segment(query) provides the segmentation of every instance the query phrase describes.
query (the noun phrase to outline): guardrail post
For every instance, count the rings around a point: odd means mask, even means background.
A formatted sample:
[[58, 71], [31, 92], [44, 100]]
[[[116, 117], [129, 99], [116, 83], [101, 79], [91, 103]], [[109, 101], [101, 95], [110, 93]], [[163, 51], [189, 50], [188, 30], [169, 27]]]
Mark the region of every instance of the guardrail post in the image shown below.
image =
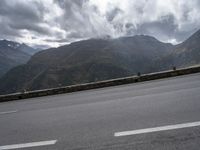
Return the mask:
[[25, 94], [27, 92], [26, 89], [22, 89], [24, 90], [20, 93]]

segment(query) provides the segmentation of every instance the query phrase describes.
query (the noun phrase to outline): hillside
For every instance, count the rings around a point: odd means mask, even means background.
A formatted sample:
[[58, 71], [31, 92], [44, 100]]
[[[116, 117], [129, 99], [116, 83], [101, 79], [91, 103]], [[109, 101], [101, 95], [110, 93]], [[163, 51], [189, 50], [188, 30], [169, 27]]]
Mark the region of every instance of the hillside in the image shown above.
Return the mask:
[[138, 72], [145, 73], [171, 69], [173, 66], [180, 67], [184, 67], [199, 64], [200, 62], [200, 31], [198, 31], [182, 43], [174, 46], [170, 44], [161, 42], [153, 37], [141, 35], [130, 37], [124, 37], [116, 39], [91, 39], [77, 42], [57, 48], [48, 49], [37, 53], [24, 65], [15, 68], [9, 71], [0, 81], [1, 82], [0, 89], [0, 93], [10, 93], [25, 90], [34, 90], [64, 86], [98, 81], [128, 76], [137, 74]]
[[2, 93], [8, 93], [20, 91], [24, 89], [31, 90], [41, 89], [62, 86], [91, 82], [116, 78], [137, 74], [137, 72], [146, 73], [160, 70], [160, 68], [156, 68], [155, 64], [159, 58], [161, 58], [170, 53], [173, 46], [170, 44], [163, 43], [154, 38], [149, 36], [142, 36], [126, 37], [115, 39], [93, 39], [77, 42], [57, 48], [49, 49], [38, 53], [33, 56], [29, 62], [25, 65], [17, 67], [8, 72], [1, 80], [0, 91]]
[[200, 64], [200, 30], [199, 30], [192, 36], [184, 42], [176, 47], [173, 54], [175, 56], [174, 63], [177, 66], [188, 66], [193, 65]]
[[200, 64], [200, 30], [199, 30], [195, 33], [185, 41], [182, 43], [175, 46], [174, 47], [172, 51], [169, 55], [167, 55], [161, 59], [159, 60], [159, 64], [165, 68], [167, 68], [170, 66], [175, 66], [180, 68], [181, 67], [185, 67]]

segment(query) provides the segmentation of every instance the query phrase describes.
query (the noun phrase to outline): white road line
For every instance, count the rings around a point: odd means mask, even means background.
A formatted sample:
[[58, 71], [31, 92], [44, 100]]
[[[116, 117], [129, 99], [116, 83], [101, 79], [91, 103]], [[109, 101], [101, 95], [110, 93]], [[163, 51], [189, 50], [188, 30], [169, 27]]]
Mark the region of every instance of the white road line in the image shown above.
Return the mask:
[[0, 115], [9, 114], [18, 112], [19, 111], [16, 110], [12, 111], [0, 112]]
[[36, 147], [43, 146], [52, 145], [56, 144], [57, 140], [53, 140], [49, 141], [45, 141], [35, 142], [30, 143], [18, 144], [10, 145], [0, 146], [0, 150], [10, 150], [14, 149], [27, 148]]
[[157, 127], [153, 128], [149, 128], [136, 130], [128, 131], [121, 132], [117, 132], [113, 135], [116, 137], [126, 136], [135, 135], [148, 133], [157, 132], [171, 130], [186, 128], [195, 127], [200, 126], [200, 120], [199, 122], [195, 122], [180, 124], [172, 125]]

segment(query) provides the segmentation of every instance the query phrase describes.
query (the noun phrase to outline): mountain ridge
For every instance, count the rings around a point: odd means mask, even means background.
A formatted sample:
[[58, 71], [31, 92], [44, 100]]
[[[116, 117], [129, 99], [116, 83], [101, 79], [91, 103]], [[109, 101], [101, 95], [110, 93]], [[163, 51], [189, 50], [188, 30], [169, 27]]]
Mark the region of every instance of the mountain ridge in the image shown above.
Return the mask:
[[[199, 32], [197, 32], [181, 44], [175, 46], [169, 43], [164, 43], [151, 36], [140, 35], [129, 37], [123, 37], [115, 39], [90, 39], [76, 42], [56, 48], [51, 48], [37, 53], [31, 57], [27, 64], [17, 67], [11, 70], [0, 80], [3, 84], [0, 85], [0, 93], [10, 93], [20, 91], [24, 89], [29, 90], [34, 90], [64, 86], [98, 81], [129, 76], [137, 74], [138, 72], [143, 73], [148, 73], [170, 69], [174, 66], [180, 67], [185, 66], [192, 65], [193, 59], [200, 50], [200, 45], [196, 44], [200, 41], [199, 36]], [[183, 59], [182, 55], [184, 55], [183, 46], [187, 47], [186, 45], [193, 47], [197, 46], [196, 51], [191, 49], [187, 55], [190, 55], [189, 59]], [[200, 60], [200, 56], [197, 56], [195, 64]], [[195, 39], [196, 43], [192, 44]]]

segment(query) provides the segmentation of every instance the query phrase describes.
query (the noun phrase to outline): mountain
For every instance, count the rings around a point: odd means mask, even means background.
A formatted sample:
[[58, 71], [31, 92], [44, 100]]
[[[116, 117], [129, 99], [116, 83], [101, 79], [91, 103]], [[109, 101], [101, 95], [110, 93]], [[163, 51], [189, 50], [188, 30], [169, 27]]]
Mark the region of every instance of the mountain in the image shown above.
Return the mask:
[[77, 42], [56, 48], [49, 49], [39, 52], [32, 56], [30, 60], [24, 65], [19, 66], [12, 69], [0, 79], [0, 93], [2, 94], [22, 91], [23, 89], [30, 90], [37, 90], [41, 89], [85, 83], [104, 80], [128, 76], [137, 74], [138, 72], [147, 73], [170, 69], [174, 66], [179, 67], [183, 67], [200, 64], [200, 30], [199, 30], [185, 41], [183, 43], [176, 45], [165, 43], [159, 41], [153, 37], [149, 36], [139, 35], [131, 37], [123, 37], [115, 39], [91, 39]]
[[185, 67], [200, 64], [200, 30], [199, 30], [195, 33], [185, 41], [182, 43], [175, 46], [174, 47], [171, 53], [165, 57], [162, 58], [158, 64], [159, 64], [164, 67], [167, 68], [170, 66], [175, 66], [180, 68], [181, 67]]
[[22, 44], [15, 42], [4, 40], [0, 40], [0, 77], [5, 74], [8, 70], [14, 67], [19, 65], [24, 64], [29, 60], [31, 56], [34, 52], [34, 49], [24, 44]]
[[152, 37], [148, 36], [140, 35], [141, 36], [128, 37], [124, 37], [116, 39], [93, 39], [81, 41], [77, 42], [57, 48], [48, 49], [37, 53], [29, 60], [27, 64], [14, 68], [7, 73], [0, 81], [0, 93], [10, 93], [20, 91], [24, 89], [31, 90], [35, 90], [76, 84], [85, 83], [104, 80], [122, 77], [137, 74], [137, 72], [146, 73], [156, 71], [160, 69], [155, 67], [155, 63], [161, 58], [165, 56], [170, 54], [174, 45], [163, 43]]
[[175, 56], [174, 60], [174, 64], [181, 67], [193, 65], [200, 64], [200, 30], [193, 35], [191, 37], [181, 44], [177, 45], [174, 51], [173, 55]]

